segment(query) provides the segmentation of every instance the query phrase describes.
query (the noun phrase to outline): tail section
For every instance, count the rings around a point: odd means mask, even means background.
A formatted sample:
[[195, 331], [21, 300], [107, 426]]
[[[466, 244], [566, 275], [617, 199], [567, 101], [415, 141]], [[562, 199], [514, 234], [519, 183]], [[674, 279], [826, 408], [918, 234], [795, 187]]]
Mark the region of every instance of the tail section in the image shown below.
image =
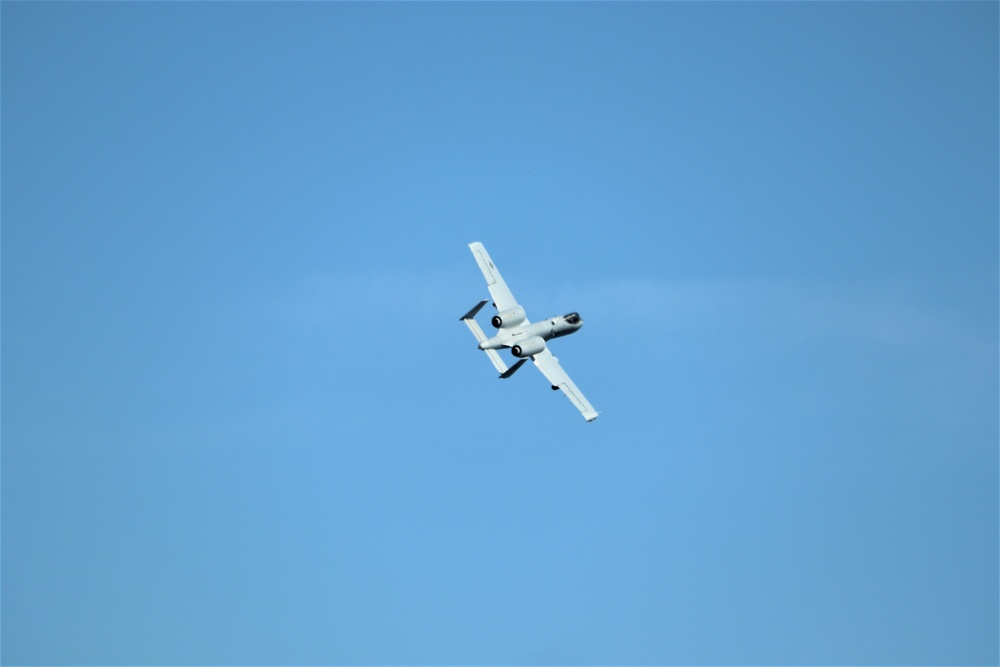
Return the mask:
[[489, 300], [484, 300], [480, 302], [464, 315], [459, 319], [464, 321], [473, 320], [475, 316], [479, 311]]
[[[488, 338], [474, 318], [478, 311], [489, 301], [483, 300], [460, 319], [468, 326], [480, 344]], [[524, 358], [509, 369], [495, 349], [485, 349], [484, 351], [497, 370], [501, 373], [500, 378], [505, 379], [510, 377], [524, 362]]]

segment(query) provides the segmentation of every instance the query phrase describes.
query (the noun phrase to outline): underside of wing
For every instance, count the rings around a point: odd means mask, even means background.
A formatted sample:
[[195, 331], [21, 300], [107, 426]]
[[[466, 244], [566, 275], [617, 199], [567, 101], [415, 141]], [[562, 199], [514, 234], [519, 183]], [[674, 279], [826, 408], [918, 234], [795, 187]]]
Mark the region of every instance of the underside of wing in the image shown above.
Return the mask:
[[587, 422], [592, 421], [597, 418], [598, 414], [562, 368], [557, 359], [549, 350], [547, 349], [533, 356], [533, 362], [536, 366], [548, 380], [553, 388], [557, 388], [561, 390], [581, 413]]
[[516, 307], [517, 303], [498, 270], [495, 266], [484, 246], [478, 242], [468, 244], [476, 260], [476, 261], [486, 280], [488, 289], [498, 311], [504, 311]]

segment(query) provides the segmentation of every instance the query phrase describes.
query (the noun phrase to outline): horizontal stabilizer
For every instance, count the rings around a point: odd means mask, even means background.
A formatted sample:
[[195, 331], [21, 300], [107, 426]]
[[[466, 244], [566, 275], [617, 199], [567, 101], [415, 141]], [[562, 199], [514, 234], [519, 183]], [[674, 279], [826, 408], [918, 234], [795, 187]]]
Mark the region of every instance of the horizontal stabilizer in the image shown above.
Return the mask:
[[[495, 367], [501, 374], [505, 373], [509, 370], [495, 349], [486, 349], [485, 352]], [[471, 318], [463, 318], [462, 320], [469, 328], [480, 343], [487, 339], [484, 333], [475, 319]], [[475, 310], [482, 306], [482, 304], [479, 305]]]

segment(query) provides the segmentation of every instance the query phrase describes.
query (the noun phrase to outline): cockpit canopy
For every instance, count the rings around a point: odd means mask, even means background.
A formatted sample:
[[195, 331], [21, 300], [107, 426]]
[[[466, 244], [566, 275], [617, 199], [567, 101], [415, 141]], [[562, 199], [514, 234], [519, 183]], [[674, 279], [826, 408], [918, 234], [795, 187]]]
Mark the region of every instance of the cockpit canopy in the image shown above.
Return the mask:
[[572, 312], [564, 316], [565, 321], [570, 324], [574, 325], [578, 324], [582, 322], [580, 315], [576, 312]]

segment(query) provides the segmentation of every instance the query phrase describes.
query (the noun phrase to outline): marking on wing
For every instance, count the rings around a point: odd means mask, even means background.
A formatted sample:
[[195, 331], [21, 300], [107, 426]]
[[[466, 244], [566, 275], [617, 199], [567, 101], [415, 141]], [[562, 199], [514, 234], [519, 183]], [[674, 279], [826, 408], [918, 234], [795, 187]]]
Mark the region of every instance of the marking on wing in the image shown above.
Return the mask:
[[488, 266], [490, 270], [485, 277], [488, 285], [492, 285], [496, 283], [496, 280], [493, 273], [495, 269], [493, 263], [484, 258], [483, 253], [477, 249], [476, 252], [477, 258], [482, 266]]

